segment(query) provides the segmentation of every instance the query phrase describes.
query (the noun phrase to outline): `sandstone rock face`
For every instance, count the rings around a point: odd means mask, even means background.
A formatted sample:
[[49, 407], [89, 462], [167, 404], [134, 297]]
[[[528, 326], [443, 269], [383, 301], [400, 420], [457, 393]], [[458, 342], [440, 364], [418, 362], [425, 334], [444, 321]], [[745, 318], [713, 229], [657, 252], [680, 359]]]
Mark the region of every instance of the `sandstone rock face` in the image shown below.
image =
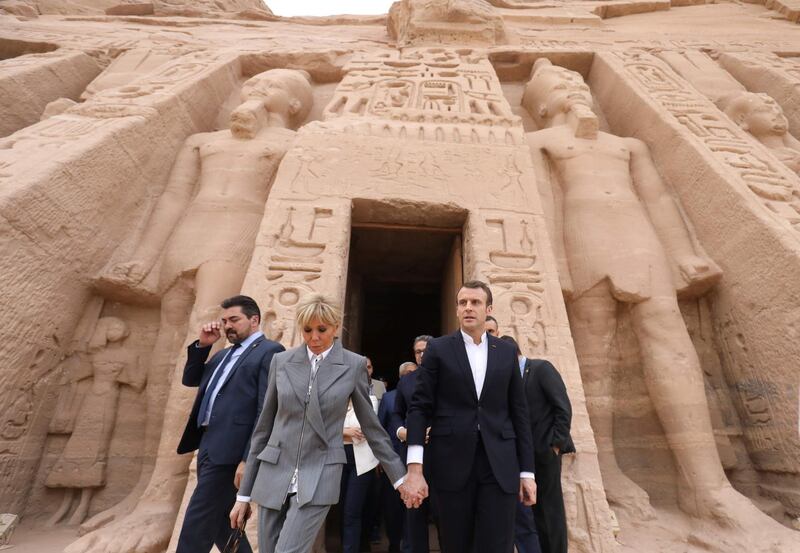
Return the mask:
[[505, 37], [504, 21], [486, 0], [403, 0], [392, 5], [389, 14], [389, 35], [397, 40], [399, 46], [415, 44], [456, 44], [465, 42], [492, 45], [502, 43]]
[[[177, 15], [193, 17], [209, 17], [227, 14], [231, 15], [237, 12], [250, 9], [259, 10], [272, 13], [262, 0], [199, 0], [195, 1], [177, 0], [156, 0], [152, 2], [120, 2], [120, 0], [25, 0], [25, 2], [0, 2], [0, 9], [4, 9], [13, 14], [31, 16], [30, 14], [65, 15], [99, 14], [118, 15], [149, 15], [155, 13], [159, 15]], [[28, 5], [27, 9], [18, 4]]]
[[41, 553], [172, 551], [195, 476], [190, 457], [174, 453], [195, 393], [179, 383], [187, 343], [195, 340], [198, 324], [215, 319], [220, 299], [242, 291], [260, 302], [265, 335], [290, 347], [302, 340], [292, 321], [300, 297], [317, 291], [338, 298], [347, 309], [342, 341], [373, 358], [377, 371], [391, 380], [414, 335], [453, 330], [452, 296], [465, 279], [482, 278], [493, 288], [500, 333], [514, 336], [527, 356], [550, 359], [559, 370], [571, 395], [576, 454], [564, 458], [563, 484], [572, 551], [584, 553], [764, 551], [794, 553], [800, 545], [800, 443], [798, 436], [800, 329], [800, 43], [788, 22], [760, 5], [646, 1], [571, 2], [403, 0], [386, 17], [277, 18], [256, 0], [221, 2], [28, 1], [0, 3], [0, 297], [7, 323], [0, 328], [0, 494], [4, 510], [21, 515], [26, 536], [63, 526], [65, 539]]

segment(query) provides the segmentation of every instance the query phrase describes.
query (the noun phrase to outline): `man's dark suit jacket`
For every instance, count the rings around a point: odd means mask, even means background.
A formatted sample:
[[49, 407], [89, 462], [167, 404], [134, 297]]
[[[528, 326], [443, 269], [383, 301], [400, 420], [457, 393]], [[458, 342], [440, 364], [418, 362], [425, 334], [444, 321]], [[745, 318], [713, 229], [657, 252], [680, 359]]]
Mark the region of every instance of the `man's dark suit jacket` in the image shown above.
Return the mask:
[[558, 447], [561, 454], [575, 452], [575, 448], [570, 435], [571, 415], [571, 405], [563, 380], [554, 366], [546, 360], [532, 359], [526, 359], [524, 371], [524, 378], [525, 392], [528, 404], [533, 442], [536, 455], [549, 454], [553, 447]]
[[247, 458], [251, 433], [261, 410], [267, 387], [269, 366], [273, 355], [286, 349], [281, 345], [262, 336], [241, 353], [236, 363], [227, 376], [215, 400], [210, 421], [204, 436], [197, 423], [200, 406], [207, 387], [214, 371], [230, 349], [226, 348], [218, 352], [206, 363], [211, 347], [200, 348], [197, 341], [188, 346], [188, 355], [182, 381], [182, 385], [199, 388], [182, 437], [177, 450], [179, 454], [191, 452], [199, 448], [202, 436], [211, 462], [218, 465], [237, 464]]
[[397, 393], [397, 389], [385, 392], [380, 401], [378, 413], [378, 419], [383, 427], [389, 435], [395, 452], [401, 455], [402, 449], [402, 445], [396, 435], [396, 429], [392, 432], [392, 418], [395, 407], [395, 400]]
[[507, 342], [487, 334], [487, 371], [480, 399], [477, 394], [462, 334], [458, 330], [453, 334], [434, 339], [428, 343], [418, 375], [415, 390], [407, 418], [408, 445], [424, 445], [427, 422], [431, 420], [430, 443], [426, 448], [424, 464], [429, 466], [431, 477], [437, 488], [452, 491], [461, 490], [469, 477], [478, 442], [478, 430], [496, 480], [505, 493], [518, 493], [520, 483], [520, 472], [534, 472], [534, 461], [527, 407], [515, 348]]
[[[390, 434], [396, 435], [397, 430], [403, 426], [407, 427], [407, 420], [408, 410], [411, 404], [417, 380], [419, 369], [405, 375], [400, 379], [396, 388], [396, 394], [393, 413], [391, 417]], [[400, 454], [403, 461], [406, 461], [407, 446], [405, 442], [401, 442], [401, 447]]]

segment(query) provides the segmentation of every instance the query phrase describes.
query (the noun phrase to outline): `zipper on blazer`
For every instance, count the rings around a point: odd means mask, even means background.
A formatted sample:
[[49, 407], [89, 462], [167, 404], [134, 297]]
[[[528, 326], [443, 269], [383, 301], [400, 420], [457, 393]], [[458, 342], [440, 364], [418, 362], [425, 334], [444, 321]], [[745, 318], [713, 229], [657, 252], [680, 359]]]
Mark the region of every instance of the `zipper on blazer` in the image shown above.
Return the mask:
[[310, 376], [307, 392], [304, 402], [304, 408], [303, 417], [296, 458], [295, 470], [284, 497], [283, 503], [285, 503], [292, 485], [292, 481], [296, 481], [297, 490], [295, 495], [299, 495], [299, 463], [301, 455], [302, 444], [307, 418], [307, 411], [311, 396], [314, 381], [317, 375], [318, 371]]

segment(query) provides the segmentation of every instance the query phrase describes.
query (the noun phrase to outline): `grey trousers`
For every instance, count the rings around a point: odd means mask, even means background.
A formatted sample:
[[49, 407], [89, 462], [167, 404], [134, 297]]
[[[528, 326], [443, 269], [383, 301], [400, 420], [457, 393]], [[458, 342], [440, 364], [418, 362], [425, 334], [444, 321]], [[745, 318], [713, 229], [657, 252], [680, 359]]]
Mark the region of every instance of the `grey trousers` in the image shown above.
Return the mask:
[[296, 494], [288, 497], [280, 510], [269, 509], [259, 505], [259, 533], [258, 537], [259, 553], [310, 553], [318, 533], [325, 520], [331, 505], [315, 505], [307, 504], [301, 507], [298, 503]]

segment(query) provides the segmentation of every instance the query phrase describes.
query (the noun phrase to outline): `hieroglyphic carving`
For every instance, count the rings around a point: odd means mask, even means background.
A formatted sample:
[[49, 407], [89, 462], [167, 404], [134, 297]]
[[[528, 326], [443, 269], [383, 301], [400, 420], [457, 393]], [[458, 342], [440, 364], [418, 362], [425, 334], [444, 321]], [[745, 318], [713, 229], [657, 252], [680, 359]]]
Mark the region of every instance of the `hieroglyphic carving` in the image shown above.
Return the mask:
[[333, 225], [334, 211], [332, 207], [318, 207], [312, 204], [294, 202], [290, 203], [279, 202], [280, 206], [265, 213], [265, 217], [273, 216], [277, 221], [267, 233], [268, 251], [264, 277], [268, 284], [258, 298], [264, 303], [262, 329], [270, 339], [281, 342], [288, 347], [299, 345], [302, 339], [295, 324], [295, 309], [302, 297], [317, 290], [315, 284], [326, 269], [326, 254], [330, 254], [329, 242], [336, 232]]
[[796, 472], [798, 459], [790, 446], [776, 429], [781, 426], [794, 426], [790, 413], [781, 407], [780, 397], [784, 394], [778, 388], [778, 383], [769, 378], [765, 378], [757, 368], [760, 364], [757, 353], [753, 351], [745, 336], [738, 330], [739, 324], [733, 313], [729, 313], [717, 325], [717, 334], [721, 342], [726, 377], [735, 394], [735, 403], [741, 422], [745, 441], [752, 460], [757, 467], [763, 470], [773, 470], [781, 472]]
[[352, 60], [345, 68], [346, 74], [324, 112], [326, 126], [357, 133], [441, 141], [510, 144], [521, 144], [521, 120], [514, 115], [502, 92], [499, 81], [487, 57], [469, 49], [430, 48], [414, 50], [400, 54], [363, 55]]
[[772, 155], [761, 146], [753, 143], [746, 134], [721, 113], [710, 101], [694, 92], [692, 88], [679, 77], [667, 69], [662, 62], [651, 55], [643, 52], [619, 51], [614, 53], [638, 84], [648, 92], [651, 98], [664, 108], [723, 164], [741, 179], [748, 189], [776, 218], [789, 224], [796, 232], [800, 232], [800, 181]]
[[509, 329], [525, 355], [531, 357], [542, 357], [548, 355], [548, 348], [545, 324], [547, 320], [541, 266], [534, 237], [534, 223], [531, 216], [507, 212], [481, 212], [481, 223], [485, 226], [486, 238], [490, 246], [483, 270], [484, 276], [495, 291], [494, 303], [503, 330]]

